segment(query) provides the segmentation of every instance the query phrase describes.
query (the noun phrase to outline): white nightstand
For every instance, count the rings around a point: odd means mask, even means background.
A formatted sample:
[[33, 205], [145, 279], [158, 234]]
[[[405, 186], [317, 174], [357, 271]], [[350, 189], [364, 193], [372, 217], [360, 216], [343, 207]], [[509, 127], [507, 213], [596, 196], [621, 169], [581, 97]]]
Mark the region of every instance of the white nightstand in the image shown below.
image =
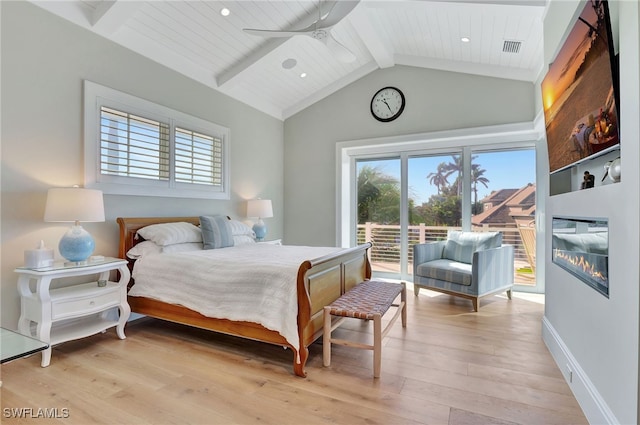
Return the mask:
[[260, 241], [256, 243], [267, 244], [278, 245], [282, 245], [282, 240], [280, 239], [275, 239], [273, 240]]
[[[21, 298], [21, 313], [18, 325], [21, 334], [32, 337], [49, 344], [49, 348], [43, 351], [41, 367], [49, 366], [51, 355], [51, 346], [60, 343], [89, 336], [116, 326], [117, 335], [121, 339], [125, 339], [124, 328], [131, 311], [127, 301], [127, 285], [130, 279], [130, 274], [126, 260], [108, 257], [103, 260], [77, 265], [67, 265], [58, 262], [51, 267], [34, 269], [21, 267], [14, 270], [19, 274], [18, 288]], [[51, 280], [63, 278], [98, 275], [98, 279], [107, 281], [106, 286], [99, 287], [96, 280], [50, 290]], [[118, 270], [120, 277], [119, 282], [109, 281], [112, 270]], [[114, 308], [119, 309], [119, 318], [115, 313]], [[32, 323], [35, 323], [35, 332], [32, 332]]]

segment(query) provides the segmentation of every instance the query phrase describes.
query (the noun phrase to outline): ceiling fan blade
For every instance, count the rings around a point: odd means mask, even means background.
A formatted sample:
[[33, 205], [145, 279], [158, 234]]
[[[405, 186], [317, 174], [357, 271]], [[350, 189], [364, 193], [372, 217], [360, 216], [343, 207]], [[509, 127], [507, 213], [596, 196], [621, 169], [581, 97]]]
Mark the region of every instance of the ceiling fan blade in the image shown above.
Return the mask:
[[308, 35], [310, 32], [306, 30], [292, 31], [265, 30], [257, 29], [243, 29], [244, 32], [251, 35], [271, 38], [282, 37], [291, 37], [297, 35]]
[[354, 53], [342, 44], [335, 39], [331, 33], [330, 32], [326, 38], [323, 41], [338, 60], [345, 63], [350, 63], [355, 61], [356, 57]]
[[329, 12], [321, 19], [319, 27], [325, 29], [334, 26], [350, 13], [357, 5], [359, 2], [359, 0], [342, 0], [340, 1], [334, 1]]
[[296, 35], [302, 35], [310, 33], [316, 30], [327, 30], [338, 23], [354, 9], [360, 0], [333, 0], [331, 1], [321, 2], [318, 7], [318, 15], [310, 15], [300, 23], [307, 26], [303, 28], [286, 31], [257, 29], [244, 28], [243, 31], [252, 35], [266, 37], [284, 37]]

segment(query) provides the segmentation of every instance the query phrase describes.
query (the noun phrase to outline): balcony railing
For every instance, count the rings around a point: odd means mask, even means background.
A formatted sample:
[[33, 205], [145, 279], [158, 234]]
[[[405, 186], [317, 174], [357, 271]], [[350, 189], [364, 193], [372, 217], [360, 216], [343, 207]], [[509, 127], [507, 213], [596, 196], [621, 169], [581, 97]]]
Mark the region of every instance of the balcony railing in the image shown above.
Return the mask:
[[[370, 252], [370, 258], [374, 271], [400, 271], [400, 225], [384, 225], [372, 223], [358, 224], [357, 243], [363, 243], [367, 241], [372, 242], [373, 246]], [[489, 232], [498, 231], [503, 233], [503, 243], [513, 245], [515, 250], [515, 282], [522, 284], [535, 284], [535, 264], [530, 264], [520, 233], [515, 225], [504, 225], [502, 226], [486, 226], [472, 228], [477, 232]], [[459, 227], [428, 226], [421, 224], [408, 227], [408, 265], [409, 272], [413, 263], [413, 252], [412, 245], [446, 239], [448, 230], [462, 230]]]

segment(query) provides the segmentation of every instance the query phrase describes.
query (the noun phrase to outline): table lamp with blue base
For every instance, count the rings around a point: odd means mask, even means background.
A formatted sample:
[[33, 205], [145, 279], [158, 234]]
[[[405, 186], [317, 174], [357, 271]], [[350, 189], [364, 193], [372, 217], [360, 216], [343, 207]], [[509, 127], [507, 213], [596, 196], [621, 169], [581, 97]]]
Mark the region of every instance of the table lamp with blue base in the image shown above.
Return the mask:
[[255, 223], [252, 228], [256, 236], [256, 240], [261, 241], [263, 241], [267, 233], [267, 227], [263, 220], [259, 218], [258, 222]]
[[71, 262], [79, 263], [87, 260], [95, 250], [95, 242], [92, 236], [80, 225], [76, 222], [63, 236], [60, 240], [58, 246], [60, 254], [67, 260]]
[[247, 201], [247, 216], [258, 218], [258, 221], [253, 226], [253, 231], [255, 232], [257, 241], [263, 241], [267, 233], [267, 227], [262, 218], [268, 218], [273, 217], [273, 212], [271, 200], [256, 199]]
[[74, 224], [62, 237], [58, 246], [60, 255], [72, 264], [80, 264], [87, 261], [95, 249], [95, 242], [93, 238], [79, 223], [84, 222], [105, 222], [103, 197], [102, 192], [98, 190], [86, 189], [75, 186], [70, 188], [53, 188], [48, 191], [45, 215], [45, 222], [73, 222]]

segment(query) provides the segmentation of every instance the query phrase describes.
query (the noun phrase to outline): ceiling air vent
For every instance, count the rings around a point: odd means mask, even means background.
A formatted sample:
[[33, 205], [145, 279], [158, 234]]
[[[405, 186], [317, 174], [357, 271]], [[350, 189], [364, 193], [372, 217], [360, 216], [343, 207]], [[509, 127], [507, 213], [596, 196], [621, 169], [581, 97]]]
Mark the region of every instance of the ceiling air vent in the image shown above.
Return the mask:
[[508, 53], [519, 53], [522, 43], [521, 41], [511, 40], [504, 40], [503, 48], [503, 52]]

